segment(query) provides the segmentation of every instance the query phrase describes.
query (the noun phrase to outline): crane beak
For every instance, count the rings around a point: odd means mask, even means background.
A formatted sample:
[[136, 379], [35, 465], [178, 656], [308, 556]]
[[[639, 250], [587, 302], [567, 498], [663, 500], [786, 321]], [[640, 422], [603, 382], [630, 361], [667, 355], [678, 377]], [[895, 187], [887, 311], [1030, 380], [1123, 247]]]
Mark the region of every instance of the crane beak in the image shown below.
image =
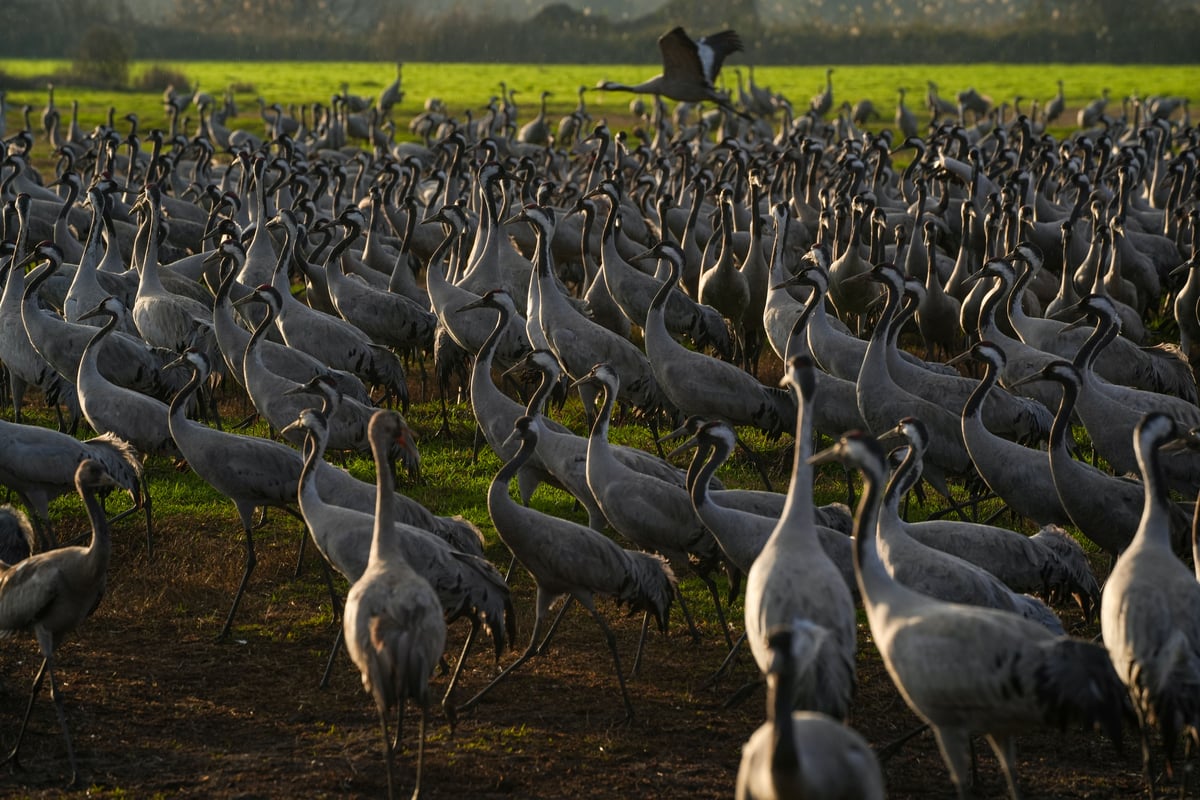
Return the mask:
[[[280, 436], [284, 436], [293, 431], [301, 431], [307, 433], [307, 430], [299, 418], [298, 419], [290, 423], [279, 431]], [[284, 394], [296, 392], [294, 390], [289, 390]]]
[[481, 297], [461, 306], [456, 310], [456, 313], [460, 313], [466, 311], [485, 307], [484, 304], [484, 298]]
[[1040, 380], [1045, 380], [1040, 372], [1036, 372], [1032, 374], [1019, 379], [1011, 384], [1007, 387], [1010, 391], [1014, 390], [1022, 386], [1039, 381]]
[[666, 455], [668, 459], [674, 458], [683, 453], [699, 446], [699, 440], [697, 436], [692, 436]]
[[830, 463], [842, 463], [843, 445], [839, 442], [809, 457], [808, 464], [813, 466]]
[[958, 354], [945, 362], [945, 366], [953, 366], [967, 361], [972, 357], [972, 353], [968, 350]]
[[688, 433], [688, 427], [686, 421], [683, 425], [659, 437], [656, 441], [661, 444], [681, 438]]
[[104, 306], [107, 299], [94, 307], [79, 315], [80, 320], [93, 318], [99, 316], [105, 312]]

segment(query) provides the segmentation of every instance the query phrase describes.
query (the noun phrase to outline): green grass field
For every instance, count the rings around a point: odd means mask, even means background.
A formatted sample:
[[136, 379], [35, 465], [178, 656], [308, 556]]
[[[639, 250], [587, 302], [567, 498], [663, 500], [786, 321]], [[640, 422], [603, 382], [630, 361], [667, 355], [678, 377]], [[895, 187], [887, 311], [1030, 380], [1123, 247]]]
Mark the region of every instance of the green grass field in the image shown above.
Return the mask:
[[[927, 80], [936, 81], [944, 98], [972, 86], [998, 103], [1024, 96], [1023, 110], [1035, 99], [1043, 104], [1056, 93], [1056, 79], [1063, 78], [1068, 109], [1081, 107], [1109, 87], [1114, 106], [1127, 96], [1187, 95], [1200, 86], [1200, 66], [1178, 66], [1045, 64], [1037, 65], [987, 64], [918, 64], [893, 66], [836, 66], [833, 78], [836, 102], [870, 99], [883, 116], [879, 126], [891, 124], [899, 86], [910, 90], [905, 104], [922, 114]], [[548, 109], [553, 117], [574, 109], [579, 86], [593, 87], [601, 79], [635, 83], [655, 73], [657, 65], [549, 65], [405, 63], [403, 70], [404, 103], [394, 111], [394, 119], [405, 121], [420, 111], [428, 97], [440, 97], [460, 119], [468, 108], [477, 113], [499, 89], [501, 80], [516, 91], [523, 119], [533, 117], [541, 90], [552, 91]], [[255, 98], [282, 105], [325, 102], [346, 83], [352, 93], [374, 97], [394, 79], [395, 67], [391, 63], [334, 62], [135, 62], [129, 70], [133, 81], [152, 65], [164, 66], [187, 76], [190, 84], [218, 97], [232, 85], [241, 116], [229, 125], [259, 129]], [[85, 130], [104, 120], [111, 105], [119, 116], [134, 111], [146, 127], [166, 127], [160, 92], [119, 92], [88, 89], [59, 82], [55, 102], [67, 108], [74, 99], [80, 103], [81, 125]], [[69, 69], [68, 61], [0, 59], [0, 89], [8, 88], [9, 131], [21, 126], [21, 106], [29, 103], [38, 115], [46, 102], [46, 90], [4, 87], [3, 78], [46, 80]], [[824, 87], [824, 67], [757, 67], [755, 82], [787, 97], [799, 113], [806, 109], [809, 98]], [[585, 98], [594, 117], [628, 115], [629, 94], [590, 91]], [[738, 57], [726, 63], [721, 80], [736, 94], [736, 71], [745, 63]], [[398, 136], [409, 137], [406, 125], [400, 125]]]

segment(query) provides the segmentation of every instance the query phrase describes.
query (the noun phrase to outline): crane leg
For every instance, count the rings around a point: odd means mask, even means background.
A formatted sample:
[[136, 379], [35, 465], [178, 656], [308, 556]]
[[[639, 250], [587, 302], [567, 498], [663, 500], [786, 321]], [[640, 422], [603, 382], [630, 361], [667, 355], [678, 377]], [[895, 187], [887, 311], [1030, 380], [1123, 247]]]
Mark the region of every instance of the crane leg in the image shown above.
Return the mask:
[[393, 767], [392, 768], [393, 752], [388, 731], [386, 715], [386, 710], [380, 708], [379, 713], [379, 718], [381, 729], [385, 763], [388, 791], [387, 796], [389, 800], [394, 800]]
[[465, 663], [476, 636], [482, 625], [477, 617], [471, 620], [471, 627], [442, 700], [442, 708], [452, 720], [451, 724], [453, 728], [453, 706], [449, 704], [450, 697]]
[[606, 642], [612, 655], [615, 669], [626, 712], [625, 721], [628, 722], [632, 720], [634, 715], [633, 709], [629, 698], [616, 644], [615, 636], [606, 622], [596, 609], [589, 603], [582, 603], [600, 627], [605, 637]]
[[[550, 605], [553, 601], [554, 597], [545, 593], [539, 588], [537, 599], [537, 606], [534, 625], [529, 644], [523, 653], [513, 663], [506, 667], [488, 684], [475, 695], [463, 704], [457, 707], [456, 712], [469, 711], [493, 688], [513, 671], [534, 656], [539, 654], [547, 641], [544, 638], [539, 646], [539, 635]], [[564, 607], [559, 613], [559, 619], [573, 598], [569, 598]]]
[[719, 591], [714, 580], [709, 575], [704, 575], [700, 577], [707, 587], [713, 600], [715, 609], [718, 619], [723, 631], [726, 642], [728, 648], [733, 648], [734, 643], [724, 611], [721, 604]]
[[742, 645], [746, 642], [747, 635], [744, 631], [734, 643], [718, 668], [704, 683], [701, 688], [705, 688], [714, 687], [728, 672], [735, 662]]
[[1015, 742], [1011, 737], [1005, 736], [999, 737], [987, 734], [986, 738], [997, 758], [1004, 774], [1012, 800], [1019, 800], [1020, 794], [1017, 783], [1016, 772]]
[[909, 732], [902, 735], [877, 750], [876, 753], [877, 758], [881, 763], [889, 759], [898, 752], [903, 745], [916, 736], [928, 730], [930, 726], [926, 723], [922, 723]]
[[644, 612], [638, 644], [630, 674], [631, 677], [637, 677], [640, 670], [640, 665], [649, 624], [649, 612]]
[[46, 660], [50, 686], [50, 693], [55, 705], [56, 713], [64, 737], [70, 768], [70, 777], [67, 786], [75, 786], [78, 781], [77, 765], [67, 722], [65, 711], [61, 695], [59, 691], [54, 673], [53, 665], [49, 663], [53, 656], [48, 656]]
[[415, 768], [415, 783], [413, 792], [411, 796], [411, 800], [417, 800], [420, 796], [421, 783], [426, 725], [428, 713], [428, 706], [422, 703], [418, 732], [418, 746], [416, 763]]
[[337, 631], [321, 680], [318, 687], [322, 689], [328, 688], [334, 663], [337, 656], [340, 651], [344, 638], [344, 632], [343, 627], [339, 624]]
[[568, 596], [552, 622], [550, 627], [545, 636], [537, 647], [536, 654], [541, 655], [545, 653], [551, 639], [569, 608], [575, 600], [574, 596]]
[[21, 725], [18, 731], [17, 738], [13, 748], [1, 763], [11, 763], [15, 769], [20, 767], [18, 754], [37, 694], [41, 687], [49, 662], [49, 658], [45, 657], [35, 677]]
[[218, 637], [218, 641], [227, 638], [231, 630], [234, 618], [251, 574], [256, 564], [256, 558], [253, 541], [253, 536], [249, 524], [244, 524], [245, 544], [245, 557], [243, 574], [235, 595], [229, 614]]
[[1144, 716], [1137, 703], [1133, 704], [1137, 715], [1143, 763], [1143, 773], [1150, 800], [1156, 800], [1157, 796], [1154, 771], [1154, 761], [1150, 727], [1147, 723]]
[[942, 757], [950, 772], [952, 780], [960, 798], [966, 798], [971, 782], [969, 765], [971, 760], [969, 735], [966, 731], [955, 729], [935, 728], [934, 732]]
[[739, 436], [736, 439], [737, 444], [747, 455], [751, 460], [763, 481], [766, 491], [774, 491], [772, 484], [760, 454], [754, 450]]
[[681, 588], [677, 585], [675, 588], [677, 598], [679, 602], [680, 609], [684, 617], [694, 642], [698, 644], [701, 638], [699, 632], [696, 627], [688, 605], [685, 599]]

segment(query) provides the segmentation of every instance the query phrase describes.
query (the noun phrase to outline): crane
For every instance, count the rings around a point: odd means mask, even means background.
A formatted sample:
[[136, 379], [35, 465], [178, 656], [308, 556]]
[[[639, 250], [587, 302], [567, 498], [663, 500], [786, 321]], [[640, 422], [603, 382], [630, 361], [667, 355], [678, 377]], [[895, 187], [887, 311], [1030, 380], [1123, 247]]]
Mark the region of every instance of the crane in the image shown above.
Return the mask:
[[820, 641], [828, 632], [810, 623], [797, 626], [781, 626], [769, 632], [768, 647], [771, 655], [767, 677], [767, 721], [754, 732], [743, 747], [735, 794], [736, 800], [780, 800], [787, 798], [881, 800], [885, 797], [883, 777], [874, 751], [860, 734], [832, 717], [817, 712], [794, 710], [789, 703], [786, 687], [794, 683], [796, 673], [808, 668], [807, 662], [820, 652]]
[[679, 25], [657, 39], [663, 62], [662, 73], [640, 83], [631, 85], [608, 81], [598, 82], [596, 89], [650, 94], [688, 103], [712, 102], [735, 114], [747, 116], [732, 107], [727, 97], [715, 90], [714, 83], [726, 56], [743, 50], [742, 40], [734, 30], [726, 30], [694, 40]]
[[[712, 597], [728, 644], [733, 646], [712, 574], [722, 560], [721, 550], [714, 538], [695, 517], [686, 489], [629, 468], [618, 460], [608, 440], [611, 415], [619, 387], [619, 376], [610, 366], [601, 362], [575, 383], [592, 382], [601, 386], [601, 406], [591, 429], [587, 452], [587, 482], [598, 505], [612, 527], [639, 546], [662, 553], [672, 565], [689, 566], [706, 585]], [[694, 639], [698, 635], [682, 594], [675, 589]]]
[[19, 509], [9, 504], [0, 505], [0, 564], [11, 566], [28, 557], [37, 547], [36, 533], [27, 515]]
[[[1157, 730], [1170, 767], [1180, 733], [1195, 738], [1200, 730], [1200, 583], [1173, 551], [1168, 491], [1160, 459], [1159, 448], [1179, 438], [1176, 424], [1168, 415], [1153, 411], [1139, 421], [1132, 434], [1145, 491], [1145, 503], [1139, 526], [1128, 547], [1118, 557], [1104, 589], [1100, 615], [1102, 638], [1118, 675], [1127, 687], [1140, 725], [1144, 772], [1151, 798], [1156, 796], [1150, 733]], [[1179, 777], [1182, 797], [1186, 792], [1187, 769], [1173, 770]]]
[[969, 735], [982, 732], [1001, 764], [1012, 800], [1018, 798], [1014, 735], [1023, 730], [1075, 720], [1101, 726], [1110, 738], [1119, 743], [1126, 704], [1124, 689], [1101, 645], [1052, 634], [1040, 625], [1008, 612], [936, 600], [900, 585], [890, 576], [877, 550], [875, 530], [883, 495], [886, 460], [880, 444], [867, 434], [851, 432], [810, 460], [815, 464], [837, 462], [858, 468], [865, 483], [854, 521], [855, 566], [871, 632], [889, 673], [908, 706], [932, 727], [959, 797], [966, 798], [969, 779]]
[[[442, 701], [445, 708], [477, 635], [481, 629], [491, 636], [497, 659], [515, 635], [515, 616], [508, 587], [499, 572], [484, 557], [459, 551], [426, 529], [397, 520], [395, 526], [402, 529], [401, 546], [406, 560], [432, 586], [440, 601], [448, 625], [464, 617], [470, 620], [471, 628]], [[301, 411], [294, 422], [283, 430], [303, 431], [305, 459], [298, 485], [298, 504], [313, 541], [329, 563], [353, 584], [367, 569], [374, 518], [369, 512], [337, 505], [322, 498], [318, 482], [329, 432], [327, 411], [308, 408]], [[388, 442], [388, 459], [393, 460], [411, 448], [412, 434], [401, 431]], [[330, 666], [344, 634], [340, 630], [330, 655]], [[330, 672], [327, 665], [323, 686]]]
[[35, 554], [14, 565], [0, 565], [0, 639], [25, 630], [34, 633], [43, 659], [34, 680], [28, 703], [13, 748], [1, 763], [18, 763], [18, 754], [36, 697], [45, 677], [49, 676], [51, 694], [65, 741], [70, 770], [69, 786], [77, 784], [78, 770], [61, 694], [55, 675], [55, 654], [59, 645], [95, 611], [105, 591], [111, 544], [108, 524], [96, 492], [116, 485], [100, 463], [92, 459], [82, 459], [74, 471], [74, 484], [84, 503], [91, 525], [91, 540], [87, 546], [70, 546]]
[[[483, 696], [524, 662], [543, 652], [567, 608], [575, 601], [584, 607], [600, 627], [611, 653], [628, 721], [634, 715], [628, 694], [614, 635], [595, 605], [595, 595], [612, 596], [619, 605], [627, 605], [631, 612], [643, 611], [647, 618], [653, 615], [661, 631], [665, 633], [672, 596], [677, 588], [674, 574], [663, 557], [623, 549], [594, 529], [517, 504], [508, 493], [511, 480], [535, 452], [540, 425], [534, 417], [523, 416], [515, 421], [512, 437], [521, 440], [516, 454], [499, 470], [488, 488], [488, 509], [499, 536], [531, 574], [537, 586], [535, 621], [528, 647], [515, 662], [504, 668], [492, 681], [459, 709], [473, 708]], [[552, 606], [565, 595], [568, 599], [541, 638]]]
[[[389, 800], [394, 797], [392, 758], [402, 731], [405, 704], [411, 699], [421, 708], [414, 797], [419, 796], [429, 694], [429, 679], [445, 648], [446, 628], [439, 599], [427, 581], [415, 572], [405, 558], [400, 541], [404, 534], [395, 527], [394, 477], [388, 455], [391, 439], [407, 430], [398, 412], [380, 409], [372, 419], [368, 433], [376, 466], [376, 514], [367, 568], [349, 590], [344, 609], [344, 636], [350, 657], [360, 671], [364, 689], [371, 695], [377, 708], [382, 736]], [[398, 714], [395, 743], [388, 736], [388, 716], [394, 708]]]
[[785, 381], [799, 397], [792, 473], [786, 504], [773, 531], [750, 568], [747, 578], [744, 619], [747, 639], [761, 672], [769, 674], [771, 658], [769, 640], [778, 626], [812, 625], [821, 631], [813, 653], [808, 655], [806, 668], [796, 670], [791, 684], [778, 687], [788, 695], [789, 708], [822, 712], [842, 721], [848, 716], [855, 685], [856, 618], [854, 600], [837, 567], [824, 552], [814, 521], [812, 491], [812, 468], [808, 463], [813, 432], [812, 408], [815, 392], [815, 367], [807, 357], [797, 357], [788, 363]]

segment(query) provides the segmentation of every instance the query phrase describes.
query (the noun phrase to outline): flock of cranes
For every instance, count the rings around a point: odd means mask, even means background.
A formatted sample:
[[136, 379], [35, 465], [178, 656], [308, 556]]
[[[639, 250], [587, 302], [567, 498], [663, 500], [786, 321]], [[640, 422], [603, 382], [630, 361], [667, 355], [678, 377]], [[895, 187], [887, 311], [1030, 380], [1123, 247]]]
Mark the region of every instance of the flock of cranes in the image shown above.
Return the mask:
[[[664, 634], [675, 603], [697, 643], [701, 637], [679, 582], [692, 573], [708, 588], [732, 663], [744, 638], [767, 687], [766, 723], [745, 742], [737, 797], [882, 798], [887, 768], [853, 727], [859, 649], [877, 649], [900, 697], [932, 731], [960, 798], [971, 791], [971, 735], [985, 736], [1016, 799], [1015, 737], [1033, 728], [1079, 722], [1117, 741], [1130, 720], [1141, 738], [1147, 790], [1200, 791], [1200, 565], [1193, 571], [1200, 515], [1200, 411], [1194, 374], [1200, 297], [1200, 140], [1183, 103], [1148, 105], [1144, 116], [1117, 118], [1089, 106], [1061, 142], [1043, 128], [1062, 113], [1062, 84], [1042, 116], [1006, 116], [971, 88], [949, 103], [929, 83], [927, 126], [901, 101], [894, 127], [868, 133], [866, 108], [827, 120], [835, 105], [832, 68], [805, 115], [752, 83], [734, 99], [713, 88], [722, 61], [742, 45], [732, 30], [693, 41], [679, 27], [662, 36], [663, 74], [640, 84], [599, 87], [655, 95], [654, 132], [636, 146], [601, 122], [577, 140], [551, 138], [545, 108], [523, 128], [442, 120], [422, 131], [427, 144], [396, 144], [377, 134], [401, 94], [400, 72], [365, 133], [354, 133], [355, 104], [344, 88], [329, 113], [288, 133], [278, 106], [263, 136], [230, 134], [211, 97], [198, 99], [198, 130], [149, 133], [151, 152], [110, 125], [59, 145], [55, 193], [34, 165], [40, 138], [28, 125], [5, 142], [0, 358], [8, 373], [15, 422], [0, 422], [0, 480], [34, 515], [0, 509], [0, 635], [33, 632], [43, 657], [9, 761], [14, 765], [43, 677], [48, 674], [73, 783], [78, 773], [54, 653], [101, 602], [111, 546], [98, 491], [125, 490], [154, 533], [143, 458], [175, 459], [234, 503], [245, 545], [242, 573], [219, 636], [229, 636], [256, 563], [255, 513], [273, 507], [302, 519], [324, 562], [351, 585], [325, 679], [343, 642], [379, 712], [389, 797], [397, 791], [392, 764], [409, 700], [421, 714], [414, 796], [418, 793], [432, 673], [446, 658], [447, 624], [466, 617], [471, 627], [441, 704], [452, 723], [545, 647], [576, 601], [605, 636], [627, 720], [638, 712], [632, 687], [651, 617]], [[449, 509], [430, 509], [395, 490], [395, 464], [419, 470], [414, 433], [400, 414], [429, 356], [444, 409], [459, 382], [486, 442], [504, 462], [486, 494], [491, 526], [513, 559], [506, 577], [483, 556], [484, 532]], [[787, 493], [724, 488], [716, 472], [743, 440], [737, 429], [795, 441]], [[465, 702], [453, 690], [481, 630], [500, 660], [517, 635], [510, 581], [517, 562], [537, 587], [529, 646]], [[609, 440], [615, 414], [696, 450], [690, 467]], [[863, 477], [856, 511], [814, 504], [814, 466], [835, 461]], [[57, 546], [47, 503], [72, 490], [82, 496], [93, 531], [89, 546]], [[598, 597], [642, 613], [642, 639], [628, 668]], [[244, 397], [281, 440], [225, 431], [216, 400]], [[87, 439], [21, 422], [25, 388], [35, 386], [72, 434], [84, 423], [98, 435]], [[924, 481], [957, 516], [910, 523], [899, 507]], [[576, 523], [528, 506], [539, 483], [574, 496], [587, 519]], [[1101, 622], [1101, 644], [1068, 636], [1058, 613], [1069, 599]], [[550, 398], [566, 384], [582, 397], [586, 432], [556, 422]], [[365, 483], [325, 459], [338, 449], [372, 453], [377, 483]], [[662, 98], [716, 106], [693, 130], [662, 113]], [[988, 492], [1003, 501], [1013, 529], [967, 518]], [[1079, 541], [1099, 547], [1113, 565], [1102, 588]], [[508, 375], [526, 370], [541, 380], [529, 399], [514, 397]], [[745, 582], [741, 638], [730, 611]], [[1181, 343], [1146, 347], [1147, 330]], [[764, 385], [758, 373], [784, 373], [783, 387]], [[581, 94], [576, 129], [591, 124]], [[1079, 458], [1081, 430], [1095, 463]], [[816, 436], [835, 443], [813, 456]]]

